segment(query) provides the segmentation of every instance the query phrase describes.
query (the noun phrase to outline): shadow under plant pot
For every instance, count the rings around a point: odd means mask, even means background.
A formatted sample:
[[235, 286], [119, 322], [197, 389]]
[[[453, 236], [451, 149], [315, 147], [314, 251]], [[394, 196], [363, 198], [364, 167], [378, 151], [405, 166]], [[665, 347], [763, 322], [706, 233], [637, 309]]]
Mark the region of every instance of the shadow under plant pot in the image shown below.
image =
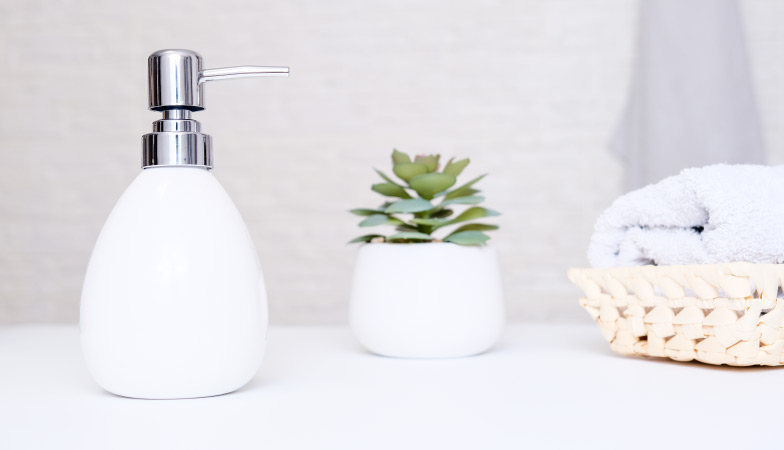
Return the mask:
[[358, 250], [350, 304], [350, 321], [352, 329], [361, 344], [374, 353], [385, 356], [411, 358], [444, 358], [470, 356], [484, 352], [494, 345], [501, 333], [505, 322], [504, 306], [497, 258], [494, 248], [487, 246], [463, 246], [450, 243], [424, 243], [408, 244], [372, 243], [362, 245]]

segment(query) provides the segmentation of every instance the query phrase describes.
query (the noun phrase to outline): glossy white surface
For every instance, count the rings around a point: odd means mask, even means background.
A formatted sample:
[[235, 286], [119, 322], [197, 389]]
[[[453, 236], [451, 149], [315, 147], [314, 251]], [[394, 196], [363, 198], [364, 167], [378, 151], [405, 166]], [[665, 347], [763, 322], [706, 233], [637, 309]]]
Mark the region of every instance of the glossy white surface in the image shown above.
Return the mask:
[[244, 388], [224, 396], [190, 400], [148, 401], [122, 398], [106, 393], [91, 381], [80, 354], [77, 329], [72, 326], [0, 327], [0, 448], [17, 450], [260, 449], [344, 450], [581, 449], [764, 449], [780, 447], [780, 433], [776, 424], [784, 391], [784, 368], [723, 368], [696, 364], [623, 358], [612, 354], [594, 324], [582, 326], [544, 325], [509, 325], [497, 347], [477, 357], [437, 360], [417, 360], [377, 357], [362, 350], [345, 327], [274, 327], [270, 330], [268, 353], [256, 378]]
[[95, 246], [85, 279], [82, 297], [80, 324], [82, 332], [82, 344], [88, 368], [98, 383], [110, 392], [124, 396], [142, 398], [180, 398], [218, 395], [238, 389], [253, 377], [263, 356], [267, 319], [267, 306], [263, 279], [256, 251], [240, 215], [229, 197], [211, 173], [199, 168], [163, 167], [143, 170], [125, 192], [110, 215]]
[[489, 349], [500, 336], [504, 323], [504, 305], [498, 261], [494, 247], [461, 246], [449, 243], [429, 243], [425, 244], [365, 244], [359, 248], [355, 265], [350, 305], [350, 323], [359, 341], [372, 352], [387, 356], [415, 358], [444, 358], [474, 355]]

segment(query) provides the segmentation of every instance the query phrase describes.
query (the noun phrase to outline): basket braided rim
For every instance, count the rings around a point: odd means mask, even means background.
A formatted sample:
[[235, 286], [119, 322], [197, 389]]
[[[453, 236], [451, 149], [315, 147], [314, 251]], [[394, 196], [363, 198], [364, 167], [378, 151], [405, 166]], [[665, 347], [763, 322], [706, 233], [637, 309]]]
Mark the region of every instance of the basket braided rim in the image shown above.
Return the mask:
[[678, 361], [696, 361], [717, 365], [750, 366], [755, 365], [784, 366], [784, 298], [779, 297], [780, 288], [784, 285], [784, 264], [725, 263], [700, 265], [627, 267], [604, 269], [569, 269], [568, 274], [570, 281], [579, 287], [585, 295], [578, 301], [595, 320], [614, 351], [621, 354], [671, 358]]

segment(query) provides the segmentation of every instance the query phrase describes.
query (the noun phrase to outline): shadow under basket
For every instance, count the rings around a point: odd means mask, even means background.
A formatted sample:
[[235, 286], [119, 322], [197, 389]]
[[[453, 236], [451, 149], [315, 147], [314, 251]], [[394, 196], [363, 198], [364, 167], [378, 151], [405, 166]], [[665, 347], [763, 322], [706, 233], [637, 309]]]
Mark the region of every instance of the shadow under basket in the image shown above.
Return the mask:
[[713, 365], [751, 366], [756, 365], [777, 366], [784, 365], [784, 305], [780, 287], [784, 285], [784, 265], [737, 263], [703, 265], [626, 267], [606, 269], [570, 269], [567, 276], [585, 293], [579, 302], [595, 320], [614, 351], [620, 354], [671, 358], [678, 361], [698, 361]]

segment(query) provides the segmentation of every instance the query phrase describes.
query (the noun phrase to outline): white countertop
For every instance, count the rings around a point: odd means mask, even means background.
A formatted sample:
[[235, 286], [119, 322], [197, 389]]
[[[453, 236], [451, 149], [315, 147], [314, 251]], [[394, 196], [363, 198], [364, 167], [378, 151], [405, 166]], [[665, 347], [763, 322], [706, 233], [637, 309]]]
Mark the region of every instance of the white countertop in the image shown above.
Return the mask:
[[376, 357], [361, 350], [345, 327], [272, 327], [268, 339], [268, 351], [259, 374], [249, 385], [232, 394], [204, 399], [159, 401], [125, 399], [106, 393], [91, 381], [81, 357], [76, 326], [25, 326], [0, 328], [0, 449], [273, 449], [366, 449], [427, 450], [555, 448], [684, 448], [704, 444], [711, 448], [772, 448], [781, 446], [780, 410], [784, 395], [784, 368], [721, 368], [699, 364], [626, 358], [613, 355], [594, 325], [518, 325], [509, 327], [502, 341], [492, 352], [476, 357], [447, 360], [411, 360]]

